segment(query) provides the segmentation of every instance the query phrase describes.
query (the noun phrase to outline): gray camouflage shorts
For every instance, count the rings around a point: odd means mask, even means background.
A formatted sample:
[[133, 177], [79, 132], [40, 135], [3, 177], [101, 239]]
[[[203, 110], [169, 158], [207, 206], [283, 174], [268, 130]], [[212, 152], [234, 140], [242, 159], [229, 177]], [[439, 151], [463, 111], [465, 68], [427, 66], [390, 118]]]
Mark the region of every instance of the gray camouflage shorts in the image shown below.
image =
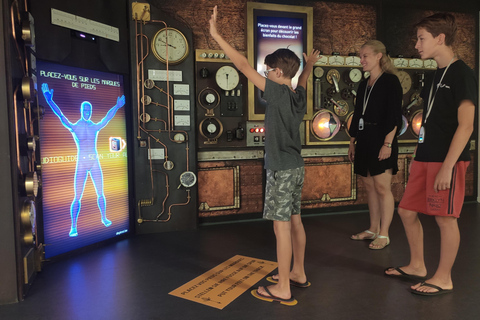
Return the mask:
[[291, 215], [300, 214], [301, 202], [301, 194], [304, 182], [305, 169], [303, 167], [293, 169], [274, 171], [267, 169], [264, 210], [263, 215], [264, 219], [280, 221], [290, 221]]

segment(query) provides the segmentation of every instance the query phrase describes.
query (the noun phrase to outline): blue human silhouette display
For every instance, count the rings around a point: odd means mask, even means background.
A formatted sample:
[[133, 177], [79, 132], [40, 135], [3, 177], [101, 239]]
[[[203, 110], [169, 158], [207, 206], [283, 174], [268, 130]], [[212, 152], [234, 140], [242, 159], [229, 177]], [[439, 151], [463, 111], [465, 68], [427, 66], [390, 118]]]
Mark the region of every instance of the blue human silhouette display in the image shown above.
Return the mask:
[[64, 115], [59, 107], [53, 100], [53, 89], [49, 89], [48, 84], [44, 83], [42, 86], [42, 92], [48, 104], [59, 119], [64, 127], [68, 129], [72, 135], [77, 147], [77, 157], [75, 174], [74, 179], [74, 198], [70, 207], [71, 224], [70, 237], [74, 237], [78, 236], [77, 227], [77, 221], [81, 206], [81, 201], [88, 176], [89, 174], [91, 178], [97, 195], [97, 204], [101, 214], [102, 223], [108, 228], [112, 223], [106, 216], [106, 200], [104, 195], [103, 178], [102, 169], [99, 160], [97, 149], [97, 141], [99, 131], [104, 128], [115, 115], [118, 110], [125, 104], [125, 99], [124, 95], [118, 97], [116, 105], [112, 107], [101, 121], [94, 123], [91, 119], [93, 108], [91, 103], [87, 101], [82, 102], [80, 108], [81, 117], [77, 122], [73, 123]]

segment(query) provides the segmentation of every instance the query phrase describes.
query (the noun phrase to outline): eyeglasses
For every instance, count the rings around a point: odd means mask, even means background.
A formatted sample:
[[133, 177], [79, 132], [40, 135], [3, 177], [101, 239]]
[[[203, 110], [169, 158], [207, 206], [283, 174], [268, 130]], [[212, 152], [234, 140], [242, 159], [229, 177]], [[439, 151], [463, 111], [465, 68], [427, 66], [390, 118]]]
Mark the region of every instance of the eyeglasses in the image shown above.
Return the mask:
[[264, 70], [265, 77], [269, 78], [268, 77], [268, 75], [270, 71], [273, 71], [277, 68], [272, 68], [270, 69], [269, 69], [265, 71]]

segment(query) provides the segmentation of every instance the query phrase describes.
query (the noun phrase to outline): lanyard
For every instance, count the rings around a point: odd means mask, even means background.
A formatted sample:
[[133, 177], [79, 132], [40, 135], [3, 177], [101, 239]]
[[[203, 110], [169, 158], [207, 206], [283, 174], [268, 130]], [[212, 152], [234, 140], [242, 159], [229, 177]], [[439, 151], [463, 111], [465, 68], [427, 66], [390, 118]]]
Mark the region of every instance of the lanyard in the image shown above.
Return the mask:
[[365, 89], [365, 93], [363, 98], [363, 109], [362, 116], [363, 116], [366, 110], [367, 106], [370, 96], [371, 92], [372, 92], [375, 85], [377, 81], [383, 73], [383, 71], [375, 80], [370, 90], [367, 95], [368, 82]]
[[424, 124], [426, 124], [428, 118], [433, 106], [436, 94], [448, 69], [452, 63], [455, 57], [453, 57], [445, 69], [437, 85], [435, 92], [432, 98], [433, 86], [433, 85], [435, 81], [435, 76], [434, 74], [430, 91], [429, 96], [427, 107], [427, 113], [424, 119]]

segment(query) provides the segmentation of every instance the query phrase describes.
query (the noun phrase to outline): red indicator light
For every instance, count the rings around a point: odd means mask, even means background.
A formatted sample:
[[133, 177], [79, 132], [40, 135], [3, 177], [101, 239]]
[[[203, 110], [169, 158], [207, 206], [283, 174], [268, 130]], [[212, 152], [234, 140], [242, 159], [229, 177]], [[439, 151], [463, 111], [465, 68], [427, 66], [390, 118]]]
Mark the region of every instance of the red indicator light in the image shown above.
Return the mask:
[[255, 128], [255, 132], [258, 133], [259, 132], [259, 128]]
[[264, 128], [261, 128], [260, 131], [262, 133], [265, 131]]
[[252, 133], [254, 133], [255, 129], [253, 128], [251, 128], [250, 131]]

